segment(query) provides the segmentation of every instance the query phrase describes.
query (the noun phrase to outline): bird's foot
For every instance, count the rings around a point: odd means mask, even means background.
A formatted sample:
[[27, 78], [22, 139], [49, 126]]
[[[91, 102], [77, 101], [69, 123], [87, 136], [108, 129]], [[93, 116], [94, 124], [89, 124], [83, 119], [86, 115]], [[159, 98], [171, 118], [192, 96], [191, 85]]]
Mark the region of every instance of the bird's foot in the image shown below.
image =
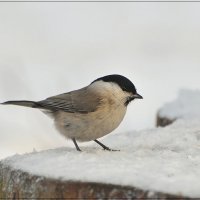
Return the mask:
[[121, 150], [117, 150], [111, 149], [97, 140], [95, 139], [94, 141], [102, 147], [103, 147], [103, 150], [112, 151], [119, 151]]
[[103, 148], [103, 150], [112, 151], [119, 151], [121, 150], [111, 149], [108, 147], [105, 148]]

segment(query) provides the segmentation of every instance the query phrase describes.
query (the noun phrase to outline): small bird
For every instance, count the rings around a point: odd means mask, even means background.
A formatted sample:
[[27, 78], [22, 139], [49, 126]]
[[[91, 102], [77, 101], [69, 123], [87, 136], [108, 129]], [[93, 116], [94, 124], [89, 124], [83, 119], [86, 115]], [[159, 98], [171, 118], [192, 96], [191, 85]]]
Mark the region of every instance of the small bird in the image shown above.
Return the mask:
[[77, 150], [81, 151], [76, 141], [84, 142], [85, 141], [93, 141], [100, 145], [105, 150], [112, 151], [116, 151], [111, 149], [97, 140], [97, 139], [102, 137], [108, 134], [118, 127], [125, 115], [127, 107], [132, 100], [137, 99], [142, 99], [143, 97], [137, 93], [136, 89], [133, 83], [127, 78], [121, 75], [114, 74], [98, 78], [86, 87], [66, 93], [53, 96], [41, 101], [28, 101], [24, 100], [20, 101], [8, 101], [1, 104], [9, 104], [22, 106], [40, 109], [46, 114], [54, 119], [55, 126], [60, 133], [67, 138], [72, 140]]

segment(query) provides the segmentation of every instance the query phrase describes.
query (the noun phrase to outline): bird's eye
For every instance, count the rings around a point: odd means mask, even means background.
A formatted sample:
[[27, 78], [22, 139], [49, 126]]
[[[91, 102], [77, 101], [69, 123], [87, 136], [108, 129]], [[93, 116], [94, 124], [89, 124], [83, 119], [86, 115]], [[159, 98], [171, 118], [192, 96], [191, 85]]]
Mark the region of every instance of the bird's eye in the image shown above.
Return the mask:
[[127, 90], [125, 87], [122, 87], [123, 92], [124, 91], [128, 91]]

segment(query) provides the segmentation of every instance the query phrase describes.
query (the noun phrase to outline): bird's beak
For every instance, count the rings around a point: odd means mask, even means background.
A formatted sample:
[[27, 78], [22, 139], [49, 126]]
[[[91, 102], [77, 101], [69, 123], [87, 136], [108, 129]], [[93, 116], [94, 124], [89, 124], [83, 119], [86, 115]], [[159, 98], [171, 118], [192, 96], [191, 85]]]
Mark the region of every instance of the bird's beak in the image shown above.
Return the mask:
[[143, 97], [137, 93], [135, 94], [131, 97], [139, 99], [143, 99]]

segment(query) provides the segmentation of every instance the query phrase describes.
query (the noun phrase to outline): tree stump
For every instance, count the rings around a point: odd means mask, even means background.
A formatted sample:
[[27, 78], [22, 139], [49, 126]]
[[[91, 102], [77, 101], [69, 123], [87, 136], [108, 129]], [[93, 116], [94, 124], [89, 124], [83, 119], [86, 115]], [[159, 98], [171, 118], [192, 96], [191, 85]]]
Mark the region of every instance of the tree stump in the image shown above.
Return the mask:
[[185, 200], [189, 199], [181, 196], [177, 196], [158, 192], [148, 191], [143, 190], [132, 187], [116, 185], [99, 183], [85, 182], [81, 182], [65, 181], [57, 180], [45, 177], [38, 176], [27, 173], [20, 170], [13, 169], [6, 165], [2, 162], [0, 162], [0, 199], [37, 199], [41, 198], [46, 199], [109, 199], [145, 199], [149, 198], [154, 199], [163, 199], [161, 200], [170, 199], [174, 199]]

